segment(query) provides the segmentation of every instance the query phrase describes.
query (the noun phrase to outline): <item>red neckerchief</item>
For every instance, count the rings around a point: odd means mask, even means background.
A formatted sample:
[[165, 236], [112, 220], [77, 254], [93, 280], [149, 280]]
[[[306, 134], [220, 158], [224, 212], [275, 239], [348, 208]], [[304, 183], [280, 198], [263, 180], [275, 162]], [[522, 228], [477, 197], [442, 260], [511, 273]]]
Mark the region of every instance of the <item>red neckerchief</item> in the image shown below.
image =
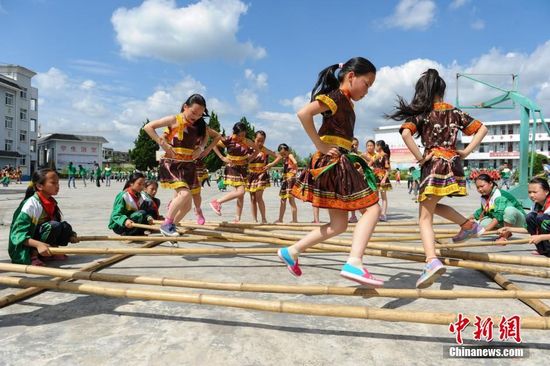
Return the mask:
[[137, 194], [130, 188], [129, 188], [125, 191], [127, 191], [132, 199], [136, 205], [136, 206], [139, 211], [140, 206], [139, 202], [139, 198]]
[[536, 212], [538, 213], [544, 213], [550, 206], [550, 194], [546, 197], [544, 205], [540, 208], [542, 209]]
[[54, 218], [55, 213], [57, 205], [57, 204], [56, 200], [52, 197], [46, 197], [42, 192], [38, 191], [37, 194], [42, 205], [45, 211], [48, 216], [48, 221], [52, 221]]

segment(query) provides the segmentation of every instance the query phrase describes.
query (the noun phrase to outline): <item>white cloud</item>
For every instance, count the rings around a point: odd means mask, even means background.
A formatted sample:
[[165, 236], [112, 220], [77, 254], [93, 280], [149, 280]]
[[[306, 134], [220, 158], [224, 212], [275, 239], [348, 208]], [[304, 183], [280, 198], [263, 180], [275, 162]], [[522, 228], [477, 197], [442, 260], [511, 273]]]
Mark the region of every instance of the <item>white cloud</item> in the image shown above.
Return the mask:
[[481, 19], [477, 19], [471, 23], [471, 28], [475, 30], [483, 30], [485, 27], [485, 22]]
[[80, 88], [84, 90], [90, 90], [94, 88], [95, 88], [96, 84], [93, 80], [85, 80], [85, 81], [81, 83]]
[[39, 73], [32, 79], [38, 89], [42, 92], [49, 93], [56, 91], [64, 90], [67, 84], [68, 79], [67, 75], [55, 67], [51, 67], [46, 73]]
[[84, 98], [76, 101], [72, 105], [74, 109], [88, 116], [95, 117], [102, 117], [107, 116], [107, 110], [102, 103], [92, 96], [89, 95]]
[[268, 87], [268, 74], [264, 73], [255, 74], [253, 70], [249, 69], [245, 69], [244, 74], [245, 74], [245, 78], [251, 82], [255, 88], [262, 90]]
[[452, 9], [457, 9], [461, 7], [466, 4], [470, 0], [453, 0], [449, 6]]
[[284, 99], [280, 102], [282, 106], [287, 106], [292, 107], [293, 110], [297, 112], [298, 111], [303, 107], [310, 102], [311, 95], [312, 94], [308, 92], [308, 93], [301, 95], [295, 97], [291, 99]]
[[70, 61], [70, 67], [74, 69], [88, 73], [96, 74], [101, 75], [110, 75], [115, 74], [115, 70], [112, 65], [102, 62], [90, 60], [78, 59]]
[[240, 107], [245, 113], [249, 113], [257, 111], [260, 107], [259, 97], [258, 97], [257, 93], [252, 90], [248, 89], [242, 89], [236, 96], [236, 100]]
[[250, 42], [240, 42], [237, 38], [240, 17], [247, 12], [248, 6], [239, 0], [203, 0], [187, 6], [178, 8], [175, 0], [146, 0], [139, 6], [131, 9], [119, 8], [113, 14], [111, 20], [116, 33], [116, 38], [121, 47], [121, 53], [127, 58], [142, 57], [149, 57], [177, 63], [206, 59], [224, 58], [230, 60], [259, 59], [267, 56], [264, 48], [255, 46]]
[[435, 18], [436, 5], [434, 1], [430, 0], [401, 0], [396, 7], [392, 15], [384, 19], [385, 26], [392, 28], [400, 28], [405, 30], [416, 29], [425, 30], [432, 24]]

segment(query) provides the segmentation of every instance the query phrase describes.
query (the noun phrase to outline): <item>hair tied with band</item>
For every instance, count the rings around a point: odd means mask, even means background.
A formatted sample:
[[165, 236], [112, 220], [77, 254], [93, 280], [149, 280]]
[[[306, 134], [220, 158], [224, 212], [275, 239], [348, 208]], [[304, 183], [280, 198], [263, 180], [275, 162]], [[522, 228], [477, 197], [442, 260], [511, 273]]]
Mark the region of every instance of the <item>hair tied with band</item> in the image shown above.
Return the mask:
[[338, 66], [341, 70], [342, 69], [344, 64], [343, 63], [339, 63]]

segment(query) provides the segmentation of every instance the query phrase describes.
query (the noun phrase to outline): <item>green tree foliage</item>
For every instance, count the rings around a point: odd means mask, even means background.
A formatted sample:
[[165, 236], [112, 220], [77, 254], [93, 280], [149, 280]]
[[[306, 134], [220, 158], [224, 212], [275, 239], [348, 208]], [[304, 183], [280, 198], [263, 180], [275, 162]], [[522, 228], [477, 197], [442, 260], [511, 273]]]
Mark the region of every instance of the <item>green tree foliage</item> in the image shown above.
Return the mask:
[[250, 140], [254, 140], [255, 138], [256, 131], [255, 130], [255, 126], [248, 122], [247, 118], [244, 116], [243, 116], [240, 121], [246, 125], [246, 137], [250, 139]]
[[[157, 144], [149, 137], [145, 131], [141, 128], [139, 132], [138, 136], [134, 141], [134, 148], [129, 151], [130, 155], [131, 162], [135, 164], [137, 170], [144, 171], [154, 168], [158, 166], [158, 162], [156, 160], [156, 152], [159, 148]], [[142, 127], [149, 122], [149, 120], [147, 120]]]
[[[205, 165], [210, 172], [214, 172], [221, 168], [223, 163], [215, 153], [212, 151], [204, 158]], [[222, 132], [219, 120], [217, 114], [213, 111], [211, 111], [209, 120], [208, 127], [222, 134], [226, 132], [223, 130]], [[212, 141], [210, 138], [208, 144]]]
[[543, 160], [547, 160], [549, 159], [546, 155], [535, 153], [537, 152], [530, 152], [529, 157], [529, 165], [531, 165], [531, 162], [534, 154], [533, 167], [533, 176], [542, 175], [544, 175]]

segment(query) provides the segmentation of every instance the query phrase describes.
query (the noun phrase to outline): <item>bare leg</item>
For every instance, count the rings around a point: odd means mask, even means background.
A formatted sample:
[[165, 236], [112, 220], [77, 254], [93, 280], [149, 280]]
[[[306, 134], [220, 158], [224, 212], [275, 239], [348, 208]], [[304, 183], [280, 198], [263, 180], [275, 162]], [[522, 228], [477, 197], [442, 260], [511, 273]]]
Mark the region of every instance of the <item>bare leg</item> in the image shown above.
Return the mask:
[[180, 221], [191, 208], [191, 195], [190, 191], [186, 188], [177, 188], [175, 196], [172, 200], [167, 214], [167, 218], [171, 218], [176, 223]]
[[238, 186], [240, 187], [235, 187], [235, 190], [224, 195], [221, 199], [217, 199], [217, 202], [221, 204], [238, 198], [244, 196], [245, 191], [244, 190], [244, 186]]
[[265, 203], [263, 199], [264, 190], [260, 190], [256, 192], [255, 191], [256, 201], [261, 215], [262, 221], [262, 223], [267, 223], [266, 214], [266, 210]]
[[433, 217], [436, 210], [436, 206], [438, 206], [438, 202], [442, 197], [431, 196], [430, 198], [426, 199], [420, 203], [419, 208], [419, 225], [421, 238], [423, 245], [426, 257], [426, 262], [429, 262], [429, 260], [437, 257], [435, 251], [435, 234], [433, 228]]
[[370, 238], [375, 228], [378, 218], [380, 214], [380, 209], [379, 205], [375, 204], [366, 209], [356, 225], [355, 229], [353, 233], [352, 245], [349, 257], [362, 259], [365, 249]]
[[460, 225], [464, 224], [468, 219], [458, 212], [453, 208], [447, 205], [438, 203], [436, 204], [434, 213], [439, 216], [444, 218], [457, 224]]
[[282, 223], [284, 218], [284, 216], [286, 209], [286, 199], [280, 199], [280, 208], [279, 217], [277, 221], [274, 222], [276, 223]]
[[195, 205], [195, 210], [197, 213], [201, 212], [201, 208], [202, 198], [200, 192], [192, 195], [193, 199], [194, 207]]
[[320, 221], [319, 214], [320, 216], [320, 211], [319, 207], [313, 207], [313, 223], [319, 223]]
[[330, 222], [315, 229], [310, 232], [296, 243], [289, 248], [289, 251], [293, 257], [296, 257], [310, 247], [324, 240], [335, 236], [345, 231], [348, 225], [347, 218], [348, 215], [346, 211], [334, 209], [329, 209]]
[[240, 192], [240, 194], [237, 198], [236, 216], [235, 219], [236, 222], [239, 222], [241, 218], [242, 212], [244, 205], [244, 198], [245, 190], [244, 186], [241, 186], [237, 187], [237, 192]]
[[380, 191], [380, 200], [382, 201], [381, 206], [381, 215], [386, 216], [388, 203], [387, 200], [387, 192], [385, 191]]
[[249, 192], [250, 194], [250, 198], [252, 210], [252, 214], [253, 220], [254, 222], [258, 222], [257, 214], [258, 210], [258, 206], [257, 205], [258, 203], [256, 195], [257, 192]]
[[297, 217], [297, 208], [294, 197], [289, 197], [289, 203], [291, 207], [292, 217], [292, 223], [296, 223], [298, 222]]

